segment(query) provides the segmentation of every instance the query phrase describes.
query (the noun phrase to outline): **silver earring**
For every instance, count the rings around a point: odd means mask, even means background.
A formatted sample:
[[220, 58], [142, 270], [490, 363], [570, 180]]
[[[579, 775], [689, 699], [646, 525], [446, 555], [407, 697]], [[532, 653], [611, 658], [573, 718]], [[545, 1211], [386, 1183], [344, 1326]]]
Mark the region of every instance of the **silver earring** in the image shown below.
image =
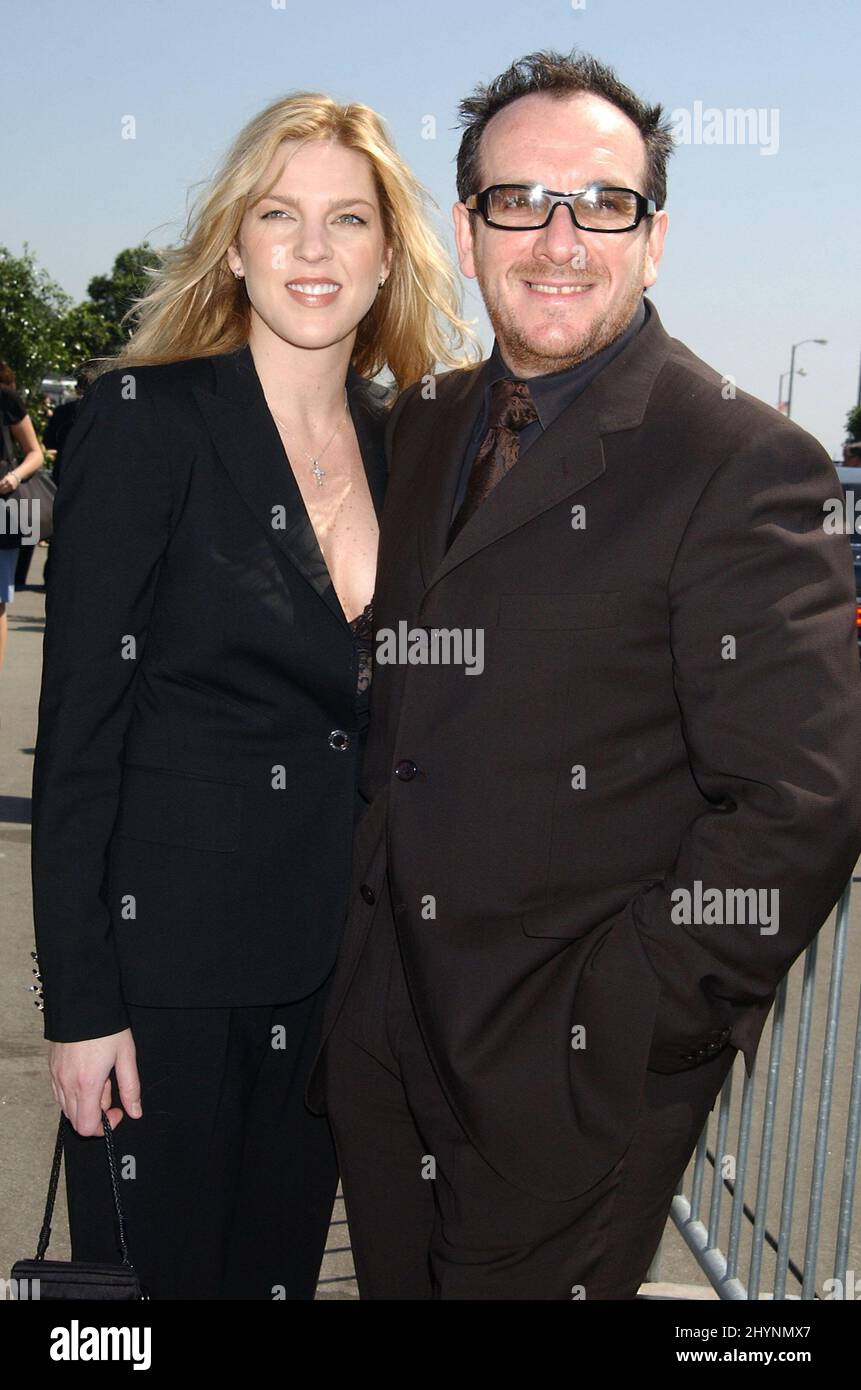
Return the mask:
[[385, 274], [381, 274], [379, 280], [378, 284], [378, 288], [380, 288], [386, 283], [386, 278]]
[[239, 279], [243, 278], [243, 272], [239, 271], [233, 271], [235, 278]]

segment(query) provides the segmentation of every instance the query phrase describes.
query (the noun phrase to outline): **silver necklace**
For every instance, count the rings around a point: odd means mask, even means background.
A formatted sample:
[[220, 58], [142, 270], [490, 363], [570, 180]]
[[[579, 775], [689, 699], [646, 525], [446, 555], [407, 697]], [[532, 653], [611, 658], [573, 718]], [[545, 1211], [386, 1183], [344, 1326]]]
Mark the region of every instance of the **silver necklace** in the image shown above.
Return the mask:
[[[331, 444], [344, 423], [348, 412], [348, 394], [345, 386], [344, 395], [344, 414], [324, 447], [314, 456], [309, 454], [303, 447], [302, 451], [309, 461], [318, 485], [321, 486], [326, 475], [324, 470], [320, 468], [319, 461]], [[289, 429], [277, 415], [269, 402], [267, 402], [274, 418], [283, 431], [289, 434]]]

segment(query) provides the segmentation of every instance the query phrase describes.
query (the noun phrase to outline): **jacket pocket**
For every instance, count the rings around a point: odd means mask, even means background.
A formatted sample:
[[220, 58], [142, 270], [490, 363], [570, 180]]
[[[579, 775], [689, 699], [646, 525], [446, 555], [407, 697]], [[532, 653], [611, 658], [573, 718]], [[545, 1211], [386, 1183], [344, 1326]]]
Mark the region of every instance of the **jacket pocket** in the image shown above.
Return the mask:
[[528, 936], [544, 938], [562, 938], [577, 939], [604, 925], [588, 919], [584, 921], [578, 914], [576, 906], [567, 908], [561, 905], [554, 905], [533, 910], [521, 916], [520, 923], [523, 933]]
[[180, 685], [205, 696], [207, 700], [225, 708], [256, 724], [263, 723], [270, 727], [274, 726], [272, 718], [261, 711], [253, 710], [238, 700], [194, 678], [163, 668], [156, 668], [153, 673], [160, 680]]
[[623, 591], [598, 593], [517, 593], [499, 595], [498, 626], [506, 628], [527, 628], [541, 630], [564, 629], [598, 629], [616, 626], [622, 621], [624, 597]]
[[113, 834], [123, 838], [217, 852], [235, 852], [239, 847], [242, 812], [243, 787], [239, 784], [178, 771], [126, 764], [124, 768], [119, 810]]

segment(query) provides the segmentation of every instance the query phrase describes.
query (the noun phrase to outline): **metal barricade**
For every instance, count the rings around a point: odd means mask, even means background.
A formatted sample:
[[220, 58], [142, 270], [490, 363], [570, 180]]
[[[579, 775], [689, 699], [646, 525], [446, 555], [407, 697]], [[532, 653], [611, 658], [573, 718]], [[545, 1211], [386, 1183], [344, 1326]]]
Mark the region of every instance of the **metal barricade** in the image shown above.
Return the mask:
[[[693, 1158], [673, 1200], [670, 1218], [721, 1300], [861, 1298], [861, 1235], [853, 1227], [861, 1120], [861, 943], [856, 932], [849, 938], [850, 881], [834, 911], [833, 930], [827, 922], [781, 984], [759, 1048], [752, 1076], [748, 1078], [740, 1053], [698, 1141]], [[783, 1067], [786, 1044], [794, 1038], [791, 1088]], [[732, 1105], [739, 1078], [743, 1078], [740, 1105]], [[657, 1279], [660, 1251], [648, 1275]], [[810, 1079], [818, 1068], [818, 1089]]]

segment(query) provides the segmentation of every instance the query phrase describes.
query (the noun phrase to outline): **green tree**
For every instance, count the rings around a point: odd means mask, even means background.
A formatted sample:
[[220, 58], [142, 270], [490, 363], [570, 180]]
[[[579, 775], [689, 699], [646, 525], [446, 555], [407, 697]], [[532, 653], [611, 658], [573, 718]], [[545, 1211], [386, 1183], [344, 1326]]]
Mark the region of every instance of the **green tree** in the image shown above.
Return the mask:
[[108, 340], [108, 348], [88, 355], [111, 355], [119, 350], [129, 337], [130, 324], [122, 325], [123, 316], [150, 286], [151, 278], [146, 272], [160, 263], [159, 254], [145, 241], [139, 246], [123, 250], [116, 256], [111, 274], [93, 277], [88, 286], [88, 299], [79, 308], [88, 310], [91, 316], [90, 327], [95, 337], [103, 330]]
[[23, 255], [16, 257], [4, 246], [0, 246], [0, 358], [9, 363], [16, 375], [18, 388], [33, 407], [40, 403], [39, 384], [45, 373], [66, 371], [67, 367], [66, 346], [61, 324], [73, 301], [46, 272], [38, 267], [29, 246], [25, 243]]
[[117, 346], [116, 329], [87, 300], [69, 309], [62, 319], [59, 330], [63, 339], [66, 365], [64, 371], [70, 375], [76, 375], [80, 367], [89, 360], [112, 355]]
[[848, 412], [846, 427], [848, 440], [855, 442], [861, 442], [861, 405], [857, 405]]
[[128, 339], [131, 325], [122, 326], [122, 317], [150, 285], [147, 268], [158, 265], [159, 255], [146, 243], [119, 252], [109, 274], [93, 277], [88, 286], [88, 297], [77, 305], [36, 261], [27, 243], [21, 256], [16, 256], [0, 244], [0, 357], [11, 365], [37, 431], [42, 432], [47, 420], [47, 409], [39, 388], [43, 377], [55, 375], [74, 376], [88, 359], [114, 356]]

